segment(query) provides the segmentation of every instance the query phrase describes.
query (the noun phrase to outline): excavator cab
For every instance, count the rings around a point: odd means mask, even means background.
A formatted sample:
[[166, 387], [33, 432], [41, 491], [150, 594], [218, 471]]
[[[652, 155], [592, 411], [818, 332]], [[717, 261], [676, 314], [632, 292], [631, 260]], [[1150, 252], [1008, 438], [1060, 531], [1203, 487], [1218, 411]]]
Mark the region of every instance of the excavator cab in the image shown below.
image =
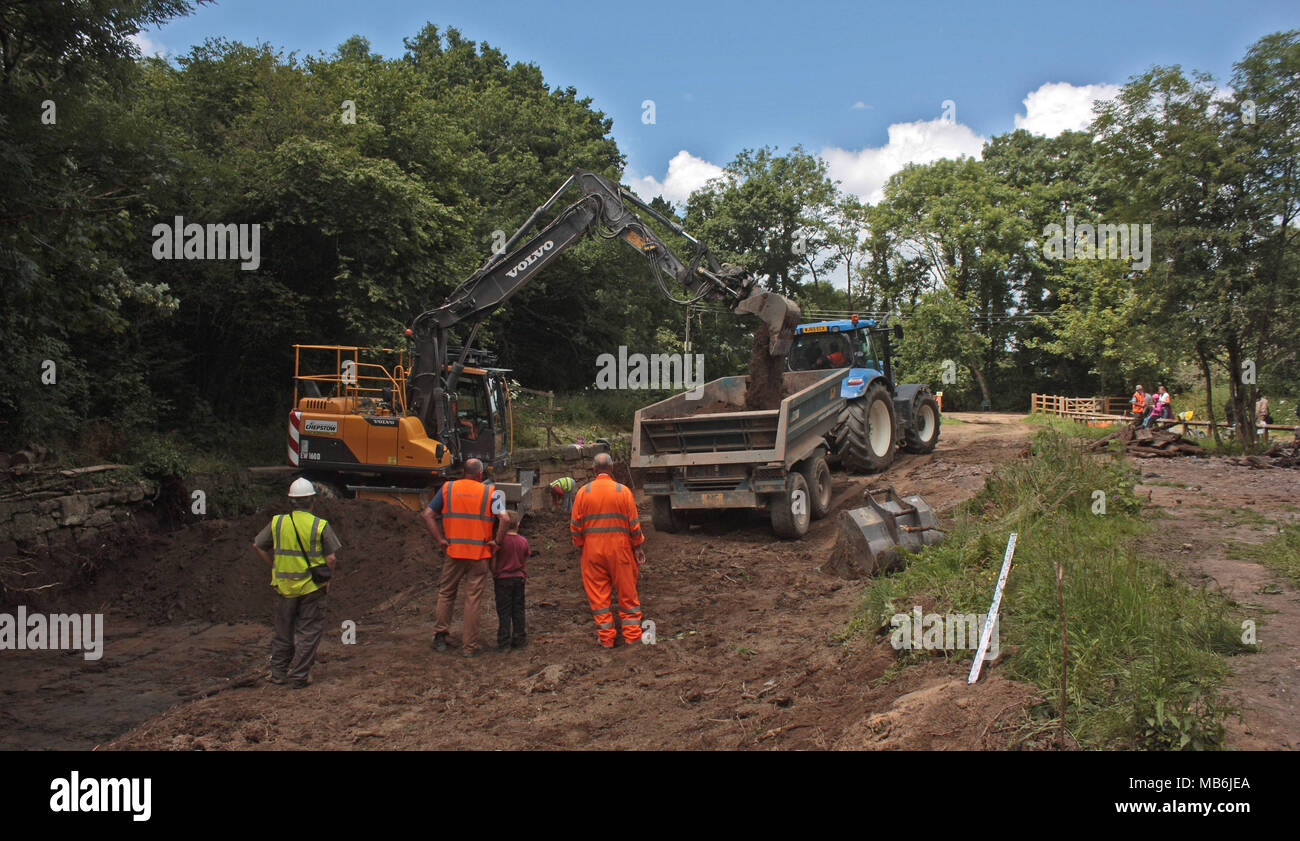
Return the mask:
[[498, 466], [506, 464], [511, 447], [511, 425], [510, 408], [505, 385], [505, 372], [500, 369], [484, 369], [480, 372], [468, 367], [457, 384], [456, 395], [452, 403], [455, 414], [454, 428], [457, 433], [463, 458], [478, 458], [486, 464]]

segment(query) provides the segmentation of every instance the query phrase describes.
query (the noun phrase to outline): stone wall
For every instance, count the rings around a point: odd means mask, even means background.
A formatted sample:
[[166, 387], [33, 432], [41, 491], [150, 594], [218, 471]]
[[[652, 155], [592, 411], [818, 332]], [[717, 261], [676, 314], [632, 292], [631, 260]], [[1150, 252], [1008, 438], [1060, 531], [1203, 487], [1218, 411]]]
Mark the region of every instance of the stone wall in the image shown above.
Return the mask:
[[[603, 444], [590, 444], [582, 446], [574, 444], [563, 447], [514, 450], [511, 456], [512, 468], [534, 471], [533, 488], [528, 498], [526, 509], [531, 511], [544, 510], [550, 504], [549, 485], [555, 479], [570, 476], [580, 485], [595, 477], [590, 466], [596, 453], [611, 451]], [[616, 461], [615, 476], [622, 481], [629, 481], [626, 463], [617, 461], [620, 444], [625, 450], [628, 436], [621, 436], [613, 440]]]
[[94, 540], [133, 524], [138, 511], [143, 507], [151, 507], [158, 486], [148, 481], [135, 481], [116, 486], [85, 490], [41, 491], [25, 496], [11, 496], [0, 501], [0, 558], [10, 557], [19, 550], [34, 551]]

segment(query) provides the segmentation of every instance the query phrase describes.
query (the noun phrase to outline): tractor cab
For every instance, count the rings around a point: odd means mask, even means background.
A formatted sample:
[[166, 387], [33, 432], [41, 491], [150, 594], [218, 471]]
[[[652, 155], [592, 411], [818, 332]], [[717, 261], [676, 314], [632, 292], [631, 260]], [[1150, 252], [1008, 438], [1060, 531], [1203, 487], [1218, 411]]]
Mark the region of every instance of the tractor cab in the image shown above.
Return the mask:
[[842, 386], [843, 396], [851, 398], [863, 393], [869, 384], [882, 375], [888, 380], [892, 379], [888, 328], [879, 327], [876, 321], [853, 316], [849, 318], [798, 325], [792, 347], [786, 358], [787, 371], [849, 369]]

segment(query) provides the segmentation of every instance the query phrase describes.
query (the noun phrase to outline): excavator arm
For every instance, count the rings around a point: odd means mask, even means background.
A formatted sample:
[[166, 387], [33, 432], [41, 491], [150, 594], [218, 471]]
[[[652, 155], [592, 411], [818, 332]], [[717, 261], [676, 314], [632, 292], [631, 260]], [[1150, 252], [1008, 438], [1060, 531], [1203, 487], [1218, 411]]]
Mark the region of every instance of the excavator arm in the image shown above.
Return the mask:
[[[782, 296], [767, 292], [755, 292], [757, 279], [740, 267], [720, 263], [705, 246], [685, 231], [676, 222], [653, 209], [628, 190], [596, 173], [578, 169], [481, 267], [455, 289], [441, 306], [418, 315], [408, 332], [414, 343], [414, 363], [408, 385], [411, 409], [429, 431], [436, 425], [439, 441], [455, 441], [455, 430], [451, 428], [449, 401], [464, 368], [465, 360], [481, 321], [503, 304], [535, 275], [590, 232], [624, 240], [651, 262], [664, 295], [676, 301], [663, 278], [669, 276], [689, 294], [683, 304], [705, 299], [725, 301], [734, 311], [756, 314], [770, 327], [772, 356], [787, 353], [793, 336], [788, 315], [798, 307]], [[640, 219], [637, 209], [686, 239], [696, 248], [689, 263], [678, 256]], [[539, 219], [576, 183], [582, 194], [536, 234], [528, 235]], [[468, 321], [472, 328], [457, 359], [449, 359], [449, 329]]]

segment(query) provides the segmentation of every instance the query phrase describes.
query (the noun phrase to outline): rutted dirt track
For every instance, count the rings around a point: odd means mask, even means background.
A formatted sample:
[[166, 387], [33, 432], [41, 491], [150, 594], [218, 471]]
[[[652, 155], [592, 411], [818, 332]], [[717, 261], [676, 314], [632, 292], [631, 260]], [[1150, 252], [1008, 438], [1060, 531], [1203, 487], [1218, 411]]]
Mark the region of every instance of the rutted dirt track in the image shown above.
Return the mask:
[[1207, 459], [1164, 459], [1140, 464], [1145, 483], [1136, 489], [1172, 518], [1172, 527], [1160, 530], [1159, 550], [1182, 561], [1192, 582], [1220, 588], [1245, 608], [1247, 615], [1256, 622], [1259, 653], [1234, 658], [1230, 664], [1236, 673], [1227, 694], [1242, 715], [1228, 720], [1228, 746], [1245, 750], [1300, 749], [1300, 591], [1268, 568], [1256, 563], [1230, 557], [1232, 544], [1260, 544], [1277, 532], [1277, 524], [1300, 520], [1300, 469], [1256, 469], [1234, 464], [1223, 458]]
[[[428, 536], [411, 515], [380, 503], [326, 502], [321, 512], [335, 524], [345, 545], [312, 687], [294, 691], [264, 682], [271, 606], [264, 568], [247, 545], [267, 515], [204, 524], [149, 539], [104, 566], [94, 587], [43, 609], [103, 610], [107, 640], [103, 660], [86, 663], [79, 654], [33, 652], [0, 657], [0, 748], [242, 749], [273, 748], [825, 748], [997, 746], [995, 718], [1031, 699], [1031, 689], [999, 679], [995, 665], [974, 689], [941, 663], [915, 669], [885, 687], [871, 687], [893, 659], [893, 649], [864, 640], [846, 647], [839, 640], [863, 587], [817, 571], [833, 541], [833, 518], [821, 520], [803, 541], [775, 541], [764, 519], [738, 516], [675, 535], [655, 534], [643, 507], [648, 559], [640, 589], [646, 617], [657, 622], [658, 644], [599, 651], [565, 521], [545, 514], [522, 529], [540, 554], [531, 559], [528, 592], [529, 648], [504, 654], [494, 651], [496, 619], [487, 591], [478, 659], [436, 654], [430, 648], [437, 571]], [[971, 423], [946, 426], [936, 453], [903, 457], [887, 474], [865, 478], [835, 473], [835, 508], [852, 507], [866, 485], [893, 483], [901, 492], [918, 492], [940, 510], [974, 494], [997, 463], [1022, 452], [1031, 429], [1008, 416], [970, 416]], [[346, 619], [357, 622], [357, 644], [342, 645], [339, 628]], [[461, 607], [451, 633], [457, 640]]]

